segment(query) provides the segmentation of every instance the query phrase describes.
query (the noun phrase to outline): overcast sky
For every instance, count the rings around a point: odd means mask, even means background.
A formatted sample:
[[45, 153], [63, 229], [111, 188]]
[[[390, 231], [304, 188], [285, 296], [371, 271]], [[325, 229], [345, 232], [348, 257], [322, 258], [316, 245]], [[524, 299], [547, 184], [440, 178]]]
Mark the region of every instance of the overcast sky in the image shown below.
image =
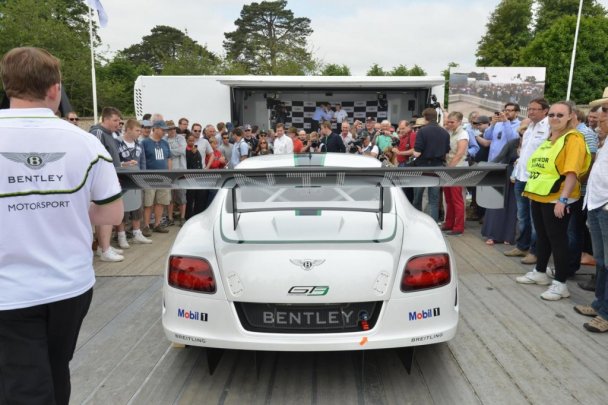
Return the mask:
[[[289, 0], [287, 7], [293, 11], [295, 16], [310, 18], [313, 32], [308, 42], [316, 57], [327, 63], [346, 64], [354, 75], [364, 75], [373, 63], [377, 63], [386, 70], [403, 63], [409, 67], [417, 64], [426, 70], [429, 75], [438, 75], [452, 61], [464, 66], [474, 66], [477, 43], [485, 31], [485, 25], [490, 15], [500, 0]], [[234, 22], [239, 16], [243, 5], [252, 2], [241, 0], [101, 0], [108, 15], [108, 26], [99, 30], [104, 50], [110, 54], [138, 42], [156, 25], [168, 25], [187, 32], [189, 36], [215, 53], [223, 54], [224, 33], [235, 30]], [[608, 0], [600, 0], [601, 4], [608, 8]]]

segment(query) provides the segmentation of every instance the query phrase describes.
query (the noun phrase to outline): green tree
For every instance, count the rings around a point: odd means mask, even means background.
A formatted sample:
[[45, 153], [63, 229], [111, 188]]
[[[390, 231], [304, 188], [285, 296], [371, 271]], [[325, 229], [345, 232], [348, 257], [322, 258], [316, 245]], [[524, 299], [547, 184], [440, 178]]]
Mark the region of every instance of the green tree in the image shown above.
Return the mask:
[[392, 69], [387, 75], [394, 76], [410, 76], [410, 70], [405, 65], [401, 64]]
[[376, 63], [374, 63], [367, 72], [366, 75], [369, 76], [386, 76], [387, 74], [381, 66], [380, 66]]
[[123, 57], [118, 56], [104, 66], [100, 65], [96, 67], [97, 74], [98, 102], [99, 106], [112, 106], [117, 108], [125, 115], [134, 115], [134, 83], [138, 76], [143, 75], [150, 75], [155, 74], [150, 66], [144, 64], [138, 65]]
[[425, 70], [416, 64], [409, 70], [405, 65], [401, 64], [392, 69], [391, 71], [386, 73], [386, 75], [391, 76], [426, 76], [427, 74]]
[[[554, 22], [564, 16], [569, 15], [578, 15], [579, 4], [579, 0], [536, 0], [538, 8], [534, 30], [535, 32], [539, 33], [549, 29]], [[583, 0], [582, 16], [587, 17], [606, 16], [606, 10], [595, 0]]]
[[318, 67], [307, 48], [307, 39], [313, 31], [310, 27], [310, 19], [302, 17], [295, 17], [292, 11], [286, 8], [287, 0], [271, 1], [254, 2], [248, 5], [244, 5], [239, 18], [235, 22], [236, 30], [224, 34], [226, 39], [223, 45], [226, 50], [228, 58], [246, 66], [249, 73], [264, 75], [289, 74], [306, 74]]
[[[547, 99], [555, 101], [565, 98], [576, 22], [576, 16], [564, 16], [555, 21], [548, 30], [538, 34], [532, 42], [521, 51], [520, 66], [546, 66], [547, 70], [545, 90], [545, 95]], [[590, 18], [582, 18], [579, 34], [571, 98], [575, 102], [586, 103], [601, 96], [606, 83], [605, 67], [608, 66], [608, 43], [597, 38], [608, 38], [608, 17], [594, 17]]]
[[88, 9], [84, 3], [65, 0], [49, 0], [42, 2], [34, 0], [22, 0], [18, 1], [0, 1], [0, 54], [4, 54], [12, 48], [22, 46], [34, 46], [46, 49], [62, 62], [63, 86], [75, 110], [82, 115], [92, 114], [89, 34], [87, 17]]
[[490, 17], [489, 21], [486, 25], [487, 30], [485, 34], [478, 43], [478, 47], [476, 53], [478, 66], [513, 66], [518, 59], [520, 50], [532, 40], [533, 36], [530, 28], [532, 21], [532, 0], [502, 0]]
[[426, 76], [427, 74], [427, 72], [422, 68], [416, 64], [410, 69], [409, 70], [409, 76]]
[[348, 66], [346, 65], [328, 64], [323, 67], [321, 71], [321, 75], [326, 76], [351, 76], [351, 72]]
[[187, 34], [173, 27], [160, 25], [152, 28], [151, 34], [144, 36], [139, 44], [135, 44], [119, 52], [119, 57], [127, 59], [136, 65], [146, 64], [150, 65], [156, 74], [211, 74], [220, 62], [217, 56], [191, 38]]
[[233, 61], [225, 57], [222, 57], [219, 65], [217, 70], [217, 74], [222, 75], [247, 75], [248, 73], [247, 67], [239, 62]]
[[447, 85], [449, 82], [450, 76], [450, 72], [451, 68], [455, 68], [461, 66], [457, 63], [452, 61], [451, 63], [450, 61], [446, 69], [441, 72], [442, 76], [443, 75]]

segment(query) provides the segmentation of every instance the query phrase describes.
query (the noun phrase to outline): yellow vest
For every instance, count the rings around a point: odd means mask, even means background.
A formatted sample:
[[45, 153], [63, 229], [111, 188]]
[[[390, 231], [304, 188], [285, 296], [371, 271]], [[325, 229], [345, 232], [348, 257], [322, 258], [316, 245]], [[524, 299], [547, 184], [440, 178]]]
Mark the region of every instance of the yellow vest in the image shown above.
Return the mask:
[[[527, 165], [527, 169], [530, 175], [524, 191], [541, 196], [546, 196], [550, 194], [558, 192], [565, 176], [561, 175], [556, 166], [556, 161], [558, 156], [562, 150], [569, 135], [577, 135], [582, 136], [577, 130], [571, 130], [553, 142], [547, 140], [540, 145], [530, 158]], [[591, 159], [588, 147], [585, 142], [586, 148], [585, 171], [588, 169]]]

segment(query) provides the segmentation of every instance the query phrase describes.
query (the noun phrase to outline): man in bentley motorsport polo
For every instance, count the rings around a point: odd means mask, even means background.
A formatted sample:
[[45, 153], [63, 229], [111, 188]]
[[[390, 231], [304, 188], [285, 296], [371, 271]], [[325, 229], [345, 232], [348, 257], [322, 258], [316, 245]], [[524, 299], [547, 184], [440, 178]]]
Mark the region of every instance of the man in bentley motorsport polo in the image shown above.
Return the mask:
[[0, 63], [0, 71], [5, 91], [10, 100], [10, 110], [0, 110], [0, 261], [0, 404], [68, 404], [70, 395], [70, 380], [69, 363], [73, 355], [82, 321], [90, 305], [95, 277], [92, 265], [92, 225], [110, 225], [120, 223], [123, 213], [121, 192], [111, 158], [98, 139], [55, 115], [61, 100], [61, 77], [58, 60], [46, 51], [38, 48], [16, 48], [5, 54]]

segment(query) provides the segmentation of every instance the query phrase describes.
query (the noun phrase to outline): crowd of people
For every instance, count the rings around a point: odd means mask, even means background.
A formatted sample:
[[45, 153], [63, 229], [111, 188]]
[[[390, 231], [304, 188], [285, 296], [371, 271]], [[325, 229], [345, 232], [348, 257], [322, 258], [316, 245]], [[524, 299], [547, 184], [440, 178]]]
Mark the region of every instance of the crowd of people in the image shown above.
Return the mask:
[[527, 82], [519, 83], [505, 83], [497, 84], [493, 83], [476, 81], [472, 83], [458, 85], [450, 84], [450, 94], [462, 94], [474, 96], [489, 100], [498, 101], [502, 103], [512, 102], [522, 105], [527, 105], [531, 100], [542, 97], [544, 90], [544, 83], [531, 83]]
[[[503, 111], [489, 117], [473, 112], [469, 115], [469, 123], [466, 127], [469, 135], [469, 154], [475, 162], [489, 161], [508, 164], [511, 182], [506, 192], [505, 205], [502, 209], [482, 209], [476, 206], [474, 196], [469, 217], [483, 222], [481, 233], [486, 239], [487, 244], [503, 243], [515, 246], [503, 253], [507, 256], [520, 257], [523, 264], [535, 265], [533, 270], [515, 280], [522, 284], [550, 285], [541, 295], [542, 299], [553, 301], [571, 296], [565, 281], [577, 272], [583, 264], [596, 265], [596, 275], [585, 283], [578, 283], [581, 288], [596, 291], [596, 300], [590, 305], [576, 305], [574, 311], [593, 318], [583, 326], [591, 332], [608, 332], [608, 304], [606, 270], [606, 252], [608, 228], [608, 188], [605, 180], [608, 168], [608, 154], [603, 146], [608, 132], [608, 88], [603, 99], [593, 101], [588, 116], [572, 102], [562, 101], [550, 105], [544, 98], [532, 99], [527, 106], [527, 119], [519, 119], [520, 105], [510, 102], [505, 104]], [[553, 267], [548, 266], [552, 255]], [[471, 149], [474, 140], [478, 146]]]

